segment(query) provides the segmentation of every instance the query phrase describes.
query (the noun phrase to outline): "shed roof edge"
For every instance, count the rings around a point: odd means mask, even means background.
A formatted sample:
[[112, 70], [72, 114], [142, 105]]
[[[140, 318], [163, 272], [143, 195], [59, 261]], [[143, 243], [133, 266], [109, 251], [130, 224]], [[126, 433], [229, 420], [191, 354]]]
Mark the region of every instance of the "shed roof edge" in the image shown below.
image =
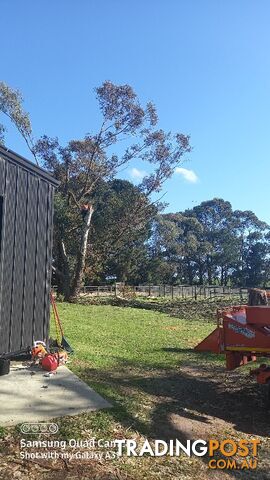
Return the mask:
[[0, 145], [0, 156], [1, 156], [5, 159], [19, 165], [29, 171], [41, 177], [56, 187], [61, 183], [57, 180], [44, 169], [33, 163], [22, 156], [18, 154], [12, 150], [4, 146]]

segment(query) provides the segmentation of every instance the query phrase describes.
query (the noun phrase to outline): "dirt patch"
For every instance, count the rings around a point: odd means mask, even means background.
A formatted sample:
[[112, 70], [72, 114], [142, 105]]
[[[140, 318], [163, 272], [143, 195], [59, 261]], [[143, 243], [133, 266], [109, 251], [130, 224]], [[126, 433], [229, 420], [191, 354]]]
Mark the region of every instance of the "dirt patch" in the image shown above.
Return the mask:
[[216, 419], [215, 417], [208, 415], [200, 415], [196, 412], [189, 409], [184, 409], [182, 414], [172, 414], [168, 416], [168, 426], [169, 430], [171, 427], [182, 432], [187, 438], [194, 438], [208, 440], [213, 437], [213, 432], [215, 432], [215, 436], [218, 437], [223, 436], [225, 431], [232, 430], [233, 425], [225, 421], [226, 420]]
[[[190, 429], [194, 428], [197, 432], [201, 431], [220, 434], [222, 430], [226, 432], [234, 430], [243, 434], [254, 435], [268, 438], [270, 433], [270, 415], [265, 402], [265, 387], [257, 384], [254, 379], [241, 372], [226, 372], [223, 367], [206, 366], [202, 367], [192, 366], [181, 366], [178, 372], [171, 375], [167, 375], [162, 378], [151, 379], [151, 386], [146, 387], [149, 393], [155, 393], [161, 402], [163, 395], [167, 397], [167, 408], [170, 413], [185, 418], [183, 429], [187, 428], [188, 420], [190, 420]], [[180, 420], [175, 427], [179, 434], [182, 430], [180, 426]]]

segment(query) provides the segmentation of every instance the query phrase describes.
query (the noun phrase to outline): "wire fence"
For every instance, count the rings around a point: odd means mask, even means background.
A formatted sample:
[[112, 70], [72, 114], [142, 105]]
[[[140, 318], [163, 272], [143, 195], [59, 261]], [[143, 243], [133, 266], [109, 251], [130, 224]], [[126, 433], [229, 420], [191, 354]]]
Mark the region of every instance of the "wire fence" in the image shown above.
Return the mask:
[[199, 286], [179, 285], [175, 286], [171, 285], [162, 285], [154, 286], [150, 285], [148, 286], [141, 286], [135, 287], [135, 291], [136, 295], [140, 296], [141, 295], [151, 297], [164, 297], [188, 299], [199, 300], [206, 299], [210, 301], [219, 298], [230, 298], [239, 297], [243, 300], [247, 298], [248, 294], [248, 290], [245, 288], [236, 288], [213, 286]]
[[223, 286], [201, 286], [179, 285], [144, 285], [130, 286], [119, 283], [109, 285], [85, 285], [81, 290], [81, 296], [86, 297], [95, 297], [124, 296], [129, 294], [135, 297], [158, 298], [162, 297], [167, 299], [171, 298], [200, 300], [204, 299], [210, 301], [214, 301], [219, 298], [222, 299], [224, 298], [229, 299], [239, 298], [243, 302], [247, 300], [248, 294], [248, 288], [234, 288]]

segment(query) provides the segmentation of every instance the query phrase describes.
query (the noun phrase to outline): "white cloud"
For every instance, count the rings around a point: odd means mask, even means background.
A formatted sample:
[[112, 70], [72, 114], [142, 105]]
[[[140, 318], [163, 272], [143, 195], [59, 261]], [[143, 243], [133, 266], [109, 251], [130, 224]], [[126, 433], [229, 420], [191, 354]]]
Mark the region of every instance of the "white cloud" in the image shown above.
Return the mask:
[[192, 170], [181, 167], [176, 167], [175, 172], [176, 173], [181, 175], [187, 182], [192, 183], [197, 183], [199, 179], [195, 172]]
[[133, 167], [130, 171], [130, 175], [133, 179], [137, 180], [141, 180], [145, 177], [146, 173], [145, 171], [137, 169], [138, 168]]

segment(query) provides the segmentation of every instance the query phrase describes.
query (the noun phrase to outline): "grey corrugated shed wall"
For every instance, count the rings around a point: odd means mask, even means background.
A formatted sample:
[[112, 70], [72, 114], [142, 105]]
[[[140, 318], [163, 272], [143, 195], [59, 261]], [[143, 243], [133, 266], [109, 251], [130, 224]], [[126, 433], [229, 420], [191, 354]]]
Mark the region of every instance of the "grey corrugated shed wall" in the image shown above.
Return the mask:
[[9, 351], [13, 351], [32, 344], [34, 340], [47, 340], [49, 329], [49, 298], [51, 274], [52, 229], [53, 215], [53, 192], [57, 182], [45, 172], [13, 152], [0, 147], [0, 197], [3, 211], [2, 220], [0, 264], [0, 353]]

